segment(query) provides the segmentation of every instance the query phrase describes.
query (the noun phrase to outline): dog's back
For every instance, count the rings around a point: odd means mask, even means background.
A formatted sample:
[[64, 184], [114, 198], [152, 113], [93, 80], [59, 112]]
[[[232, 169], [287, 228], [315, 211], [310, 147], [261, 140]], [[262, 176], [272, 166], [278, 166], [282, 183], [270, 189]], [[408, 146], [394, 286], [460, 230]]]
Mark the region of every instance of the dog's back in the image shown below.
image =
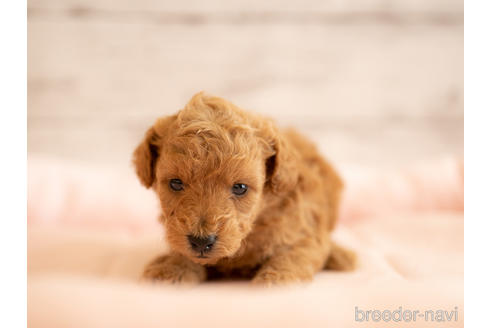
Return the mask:
[[295, 148], [299, 156], [299, 162], [298, 164], [300, 173], [299, 188], [312, 197], [314, 202], [322, 204], [326, 210], [329, 230], [332, 231], [338, 218], [338, 211], [341, 195], [343, 188], [343, 184], [342, 180], [332, 165], [323, 158], [314, 144], [305, 137], [293, 129], [289, 129], [282, 131], [289, 143]]

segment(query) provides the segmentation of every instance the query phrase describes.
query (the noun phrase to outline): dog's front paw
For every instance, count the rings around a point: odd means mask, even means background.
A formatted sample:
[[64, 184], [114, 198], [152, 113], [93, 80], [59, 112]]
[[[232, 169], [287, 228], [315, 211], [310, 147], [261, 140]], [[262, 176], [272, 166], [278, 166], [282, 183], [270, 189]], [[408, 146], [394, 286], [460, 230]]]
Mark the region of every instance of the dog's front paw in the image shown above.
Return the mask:
[[157, 258], [147, 265], [143, 273], [143, 279], [158, 282], [164, 282], [176, 284], [196, 284], [206, 279], [206, 272], [203, 267], [190, 261], [184, 257], [179, 255], [164, 255]]
[[253, 279], [252, 282], [254, 285], [263, 286], [269, 287], [277, 285], [284, 285], [303, 282], [303, 280], [292, 272], [270, 269], [264, 269], [259, 271]]

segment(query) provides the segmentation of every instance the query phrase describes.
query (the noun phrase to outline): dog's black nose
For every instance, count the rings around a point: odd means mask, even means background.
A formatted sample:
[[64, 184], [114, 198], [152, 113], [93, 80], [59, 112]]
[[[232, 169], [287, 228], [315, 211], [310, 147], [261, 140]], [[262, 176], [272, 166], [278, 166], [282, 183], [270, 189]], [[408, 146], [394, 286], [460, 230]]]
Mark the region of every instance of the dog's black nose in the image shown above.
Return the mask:
[[210, 235], [206, 237], [198, 237], [190, 235], [188, 235], [188, 240], [193, 250], [200, 253], [207, 252], [211, 251], [212, 248], [215, 243], [216, 239], [216, 235]]

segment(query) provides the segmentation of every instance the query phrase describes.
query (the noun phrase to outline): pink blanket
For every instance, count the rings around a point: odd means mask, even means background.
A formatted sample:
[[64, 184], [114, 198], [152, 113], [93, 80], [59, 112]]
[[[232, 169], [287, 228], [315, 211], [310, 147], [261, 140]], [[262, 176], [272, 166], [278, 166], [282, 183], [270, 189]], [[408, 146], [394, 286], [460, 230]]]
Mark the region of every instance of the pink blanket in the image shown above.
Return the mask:
[[303, 327], [399, 326], [416, 327], [435, 326], [458, 327], [463, 325], [463, 164], [459, 161], [451, 159], [413, 165], [406, 168], [378, 171], [352, 166], [341, 167], [347, 187], [342, 208], [342, 217], [334, 237], [341, 243], [356, 250], [360, 259], [360, 267], [353, 273], [320, 272], [311, 284], [286, 288], [256, 289], [244, 282], [215, 282], [187, 288], [157, 285], [141, 282], [138, 278], [144, 264], [155, 255], [166, 250], [161, 228], [157, 223], [158, 204], [153, 194], [140, 186], [129, 167], [123, 170], [98, 167], [91, 168], [73, 163], [30, 158], [28, 177], [28, 321], [30, 327], [164, 327], [208, 325], [215, 327], [251, 327], [262, 326]]

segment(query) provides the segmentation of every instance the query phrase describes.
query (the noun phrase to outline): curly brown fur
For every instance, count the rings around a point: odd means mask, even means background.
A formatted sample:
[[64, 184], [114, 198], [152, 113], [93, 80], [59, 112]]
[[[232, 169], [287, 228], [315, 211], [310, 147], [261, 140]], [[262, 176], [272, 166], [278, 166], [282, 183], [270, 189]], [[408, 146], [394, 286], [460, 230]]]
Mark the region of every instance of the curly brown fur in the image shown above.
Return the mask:
[[[134, 162], [137, 174], [143, 185], [154, 190], [160, 199], [162, 211], [161, 219], [172, 252], [153, 261], [144, 271], [144, 278], [174, 282], [199, 282], [218, 274], [227, 275], [238, 272], [243, 276], [253, 276], [253, 282], [261, 284], [274, 284], [310, 280], [315, 273], [326, 267], [341, 270], [352, 269], [356, 256], [331, 242], [330, 234], [336, 222], [340, 196], [343, 184], [336, 172], [321, 156], [314, 145], [293, 130], [280, 131], [271, 120], [244, 111], [223, 99], [199, 93], [192, 98], [185, 108], [172, 116], [161, 118], [148, 130], [144, 139], [134, 152]], [[189, 236], [204, 238], [211, 235], [216, 235], [216, 242], [204, 251], [196, 251], [191, 246]], [[249, 186], [244, 196], [237, 196], [231, 192], [232, 186], [239, 183]], [[182, 180], [183, 191], [175, 191], [169, 186], [172, 179]]]

